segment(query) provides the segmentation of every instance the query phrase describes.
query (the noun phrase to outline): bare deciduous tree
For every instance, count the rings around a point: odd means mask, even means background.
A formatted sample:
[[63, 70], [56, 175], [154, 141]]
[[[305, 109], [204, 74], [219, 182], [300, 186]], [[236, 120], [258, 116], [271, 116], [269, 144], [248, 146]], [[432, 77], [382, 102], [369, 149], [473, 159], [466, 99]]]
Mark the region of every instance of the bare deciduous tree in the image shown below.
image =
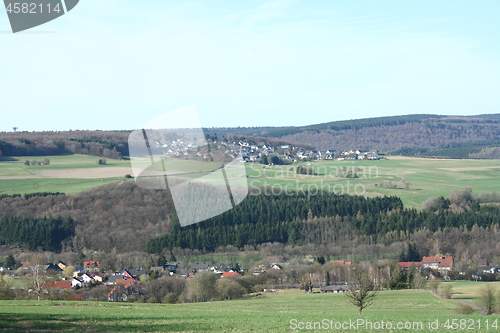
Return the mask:
[[351, 268], [350, 272], [349, 285], [349, 291], [345, 294], [349, 301], [358, 308], [358, 313], [362, 314], [363, 309], [364, 309], [371, 305], [373, 301], [378, 295], [378, 290], [374, 290], [374, 283], [370, 278], [368, 272], [360, 266], [356, 266]]
[[484, 307], [487, 315], [491, 315], [494, 311], [496, 303], [496, 289], [493, 285], [487, 284], [480, 289], [479, 298], [480, 301]]
[[436, 294], [438, 293], [438, 289], [441, 283], [441, 279], [435, 278], [430, 278], [428, 284], [432, 292]]
[[29, 274], [31, 282], [31, 289], [35, 294], [38, 300], [41, 300], [42, 293], [42, 289], [44, 285], [47, 280], [46, 270], [44, 269], [45, 265], [43, 265], [44, 259], [42, 255], [37, 255], [32, 257], [31, 262], [30, 260]]
[[312, 282], [311, 277], [309, 273], [306, 273], [301, 277], [299, 281], [300, 289], [303, 289], [306, 293], [308, 292], [312, 292], [313, 285]]
[[189, 292], [191, 300], [195, 302], [204, 302], [212, 300], [217, 298], [216, 282], [219, 277], [212, 272], [206, 271], [198, 272], [194, 278], [189, 279]]

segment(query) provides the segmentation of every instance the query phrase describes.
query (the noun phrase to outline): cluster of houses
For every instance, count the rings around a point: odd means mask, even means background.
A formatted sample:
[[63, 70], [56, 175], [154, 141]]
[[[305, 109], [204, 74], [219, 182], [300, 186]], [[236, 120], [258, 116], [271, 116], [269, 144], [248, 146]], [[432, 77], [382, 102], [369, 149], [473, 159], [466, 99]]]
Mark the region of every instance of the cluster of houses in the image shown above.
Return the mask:
[[[19, 275], [20, 271], [28, 275], [34, 272], [44, 272], [54, 277], [59, 276], [66, 276], [63, 280], [45, 282], [42, 288], [42, 292], [51, 293], [63, 292], [88, 286], [104, 285], [112, 287], [107, 296], [109, 301], [126, 301], [129, 296], [144, 293], [144, 280], [149, 278], [152, 273], [157, 277], [165, 275], [188, 279], [194, 277], [198, 272], [209, 271], [219, 275], [223, 278], [233, 276], [241, 276], [243, 272], [238, 266], [234, 267], [230, 264], [213, 264], [206, 262], [198, 262], [185, 266], [178, 262], [169, 262], [161, 266], [153, 266], [148, 269], [144, 268], [123, 269], [115, 272], [104, 272], [99, 261], [85, 261], [81, 267], [67, 266], [62, 260], [54, 264], [34, 265], [22, 262], [16, 271], [0, 268], [3, 274]], [[429, 269], [435, 270], [445, 277], [454, 267], [454, 258], [450, 256], [428, 256], [417, 262], [398, 262], [397, 265], [404, 270], [414, 269], [418, 270]], [[282, 256], [273, 256], [265, 258], [264, 263], [248, 270], [248, 274], [257, 275], [273, 270], [282, 270], [286, 264], [286, 258]], [[328, 285], [320, 286], [321, 293], [341, 293], [349, 290], [347, 282], [341, 281], [336, 281]], [[480, 269], [473, 277], [477, 280], [481, 280], [482, 275], [488, 273], [494, 274], [500, 272], [500, 266], [488, 266], [484, 260], [478, 263]], [[342, 260], [330, 260], [331, 265], [342, 267], [350, 267], [353, 262]], [[309, 265], [314, 263], [315, 259], [307, 258], [301, 260], [298, 264]], [[379, 259], [378, 265], [390, 264], [388, 259]], [[84, 295], [71, 294], [78, 300], [84, 300]], [[299, 285], [287, 285], [287, 289], [297, 287]]]
[[343, 151], [339, 153], [338, 154], [337, 159], [340, 160], [352, 160], [356, 159], [363, 160], [363, 159], [370, 160], [377, 160], [381, 159], [380, 155], [376, 152], [363, 152], [359, 150], [349, 150], [347, 151]]
[[[439, 256], [435, 257], [423, 257], [420, 262], [399, 262], [398, 264], [401, 268], [405, 269], [409, 269], [413, 267], [418, 270], [428, 268], [435, 270], [439, 272], [446, 277], [448, 272], [454, 270], [454, 260], [452, 256]], [[489, 265], [486, 259], [478, 259], [476, 263], [478, 269], [472, 276], [474, 280], [482, 280], [486, 274], [495, 274], [500, 273], [500, 266], [496, 265]], [[460, 274], [464, 274], [464, 272], [460, 272]]]
[[376, 160], [380, 159], [380, 155], [376, 152], [363, 152], [359, 150], [352, 150], [337, 152], [333, 149], [323, 150], [308, 150], [290, 145], [284, 145], [274, 146], [267, 144], [258, 145], [243, 141], [209, 140], [210, 148], [207, 146], [200, 146], [191, 141], [179, 139], [168, 141], [156, 141], [156, 147], [164, 152], [164, 156], [175, 157], [195, 157], [207, 161], [212, 161], [215, 154], [228, 159], [235, 159], [241, 154], [241, 162], [245, 162], [262, 163], [266, 159], [268, 164], [281, 164], [284, 162], [293, 162], [299, 160], [330, 160], [361, 159]]
[[[141, 268], [124, 269], [114, 272], [104, 272], [99, 261], [85, 261], [81, 267], [70, 267], [61, 261], [59, 261], [55, 264], [33, 265], [26, 262], [21, 263], [19, 269], [27, 275], [31, 275], [35, 273], [56, 277], [58, 273], [66, 277], [62, 280], [45, 282], [41, 288], [44, 293], [59, 293], [88, 286], [104, 285], [113, 287], [108, 294], [108, 301], [126, 301], [128, 296], [142, 294], [144, 291], [143, 280], [153, 273], [157, 276], [166, 274], [170, 276], [176, 276], [180, 278], [192, 278], [197, 273], [201, 271], [211, 271], [215, 274], [219, 274], [222, 278], [232, 276], [241, 276], [242, 270], [233, 268], [231, 264], [222, 264], [214, 265], [206, 262], [198, 263], [193, 263], [185, 268], [180, 268], [181, 263], [175, 262], [168, 262], [162, 266], [154, 266], [149, 269]], [[15, 276], [20, 273], [17, 271], [1, 268], [0, 271], [4, 274]], [[80, 300], [84, 300], [84, 295], [73, 295]]]
[[398, 262], [399, 266], [404, 269], [409, 269], [414, 266], [416, 269], [421, 269], [430, 268], [442, 272], [451, 271], [453, 268], [454, 260], [452, 256], [435, 256], [433, 257], [423, 257], [420, 262]]

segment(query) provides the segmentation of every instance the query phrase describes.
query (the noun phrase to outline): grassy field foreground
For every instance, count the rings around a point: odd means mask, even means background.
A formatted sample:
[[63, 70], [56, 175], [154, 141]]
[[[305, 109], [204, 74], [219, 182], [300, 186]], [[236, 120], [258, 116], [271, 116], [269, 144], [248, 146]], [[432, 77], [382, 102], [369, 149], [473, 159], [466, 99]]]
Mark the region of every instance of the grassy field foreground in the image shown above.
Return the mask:
[[[470, 331], [472, 327], [479, 332], [494, 332], [496, 328], [484, 329], [484, 320], [489, 319], [490, 325], [497, 317], [477, 314], [466, 316], [453, 314], [457, 301], [440, 299], [425, 291], [420, 290], [388, 291], [381, 292], [376, 302], [361, 315], [357, 314], [356, 308], [348, 303], [343, 294], [305, 294], [299, 290], [266, 293], [262, 296], [233, 301], [177, 304], [173, 305], [162, 304], [114, 303], [46, 301], [0, 301], [0, 332], [284, 332], [297, 331], [299, 323], [320, 322], [323, 326], [327, 322], [337, 323], [363, 321], [357, 328], [335, 329], [336, 325], [303, 331], [373, 332], [365, 321], [373, 323], [391, 322], [394, 329], [381, 331], [427, 332]], [[456, 330], [444, 328], [445, 321], [453, 319], [468, 323], [468, 329]], [[439, 325], [437, 329], [428, 327], [431, 322]], [[403, 330], [396, 327], [397, 323], [402, 323]], [[412, 325], [411, 329], [404, 329], [405, 325]]]

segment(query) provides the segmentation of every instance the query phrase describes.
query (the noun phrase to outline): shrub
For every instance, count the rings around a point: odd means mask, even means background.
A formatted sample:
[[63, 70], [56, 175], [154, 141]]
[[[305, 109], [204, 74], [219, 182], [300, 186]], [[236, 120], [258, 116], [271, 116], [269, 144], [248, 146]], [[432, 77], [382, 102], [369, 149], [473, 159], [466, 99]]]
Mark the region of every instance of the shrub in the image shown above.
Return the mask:
[[453, 294], [453, 289], [451, 285], [450, 284], [447, 284], [443, 285], [440, 291], [440, 293], [443, 298], [450, 299]]
[[174, 293], [168, 293], [163, 299], [163, 303], [174, 304], [178, 302], [179, 297]]
[[257, 284], [252, 287], [252, 290], [254, 293], [263, 292], [266, 287], [266, 285], [262, 284]]
[[246, 291], [244, 287], [243, 287], [235, 281], [225, 278], [221, 278], [216, 283], [216, 288], [221, 299], [226, 300], [237, 299], [243, 297]]
[[470, 305], [462, 303], [461, 303], [455, 308], [455, 312], [456, 314], [469, 315], [473, 313], [474, 313], [474, 309]]

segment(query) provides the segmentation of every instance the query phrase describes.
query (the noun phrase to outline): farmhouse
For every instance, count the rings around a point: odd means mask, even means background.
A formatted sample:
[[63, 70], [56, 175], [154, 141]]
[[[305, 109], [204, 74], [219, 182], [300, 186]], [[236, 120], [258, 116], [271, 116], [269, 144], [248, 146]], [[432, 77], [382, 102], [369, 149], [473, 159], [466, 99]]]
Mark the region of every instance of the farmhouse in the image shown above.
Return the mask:
[[438, 270], [443, 271], [448, 271], [452, 270], [453, 265], [454, 261], [452, 256], [441, 256], [439, 257], [423, 257], [422, 260], [422, 268], [427, 268], [427, 267]]
[[417, 268], [428, 268], [440, 271], [452, 271], [454, 261], [452, 256], [437, 256], [435, 257], [423, 257], [421, 262], [398, 262], [399, 266], [404, 269], [409, 269], [413, 264]]
[[339, 283], [334, 285], [322, 286], [320, 289], [321, 293], [343, 293], [349, 291], [349, 287], [348, 287], [347, 283]]

